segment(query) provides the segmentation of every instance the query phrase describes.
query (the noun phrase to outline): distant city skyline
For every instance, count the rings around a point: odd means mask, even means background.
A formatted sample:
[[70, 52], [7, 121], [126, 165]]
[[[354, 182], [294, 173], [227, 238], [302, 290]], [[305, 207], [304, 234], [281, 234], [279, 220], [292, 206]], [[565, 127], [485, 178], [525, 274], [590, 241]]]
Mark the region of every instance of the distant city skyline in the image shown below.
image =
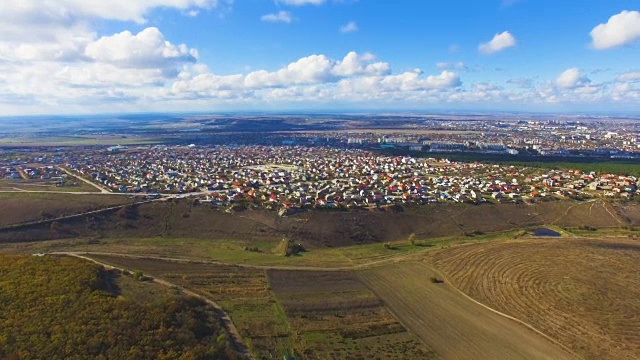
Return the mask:
[[508, 111], [564, 113], [640, 113], [640, 14], [637, 3], [627, 0], [593, 1], [510, 0], [468, 1], [276, 0], [115, 0], [104, 2], [73, 0], [44, 3], [38, 0], [0, 1], [0, 116], [51, 114], [99, 114], [108, 113], [175, 112], [422, 111]]

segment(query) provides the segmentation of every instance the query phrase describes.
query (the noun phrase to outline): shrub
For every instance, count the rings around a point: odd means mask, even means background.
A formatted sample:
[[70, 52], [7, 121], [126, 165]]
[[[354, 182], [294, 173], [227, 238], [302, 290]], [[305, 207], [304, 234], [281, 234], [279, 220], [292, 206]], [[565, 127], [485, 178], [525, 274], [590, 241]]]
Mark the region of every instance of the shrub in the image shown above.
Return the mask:
[[415, 233], [411, 233], [408, 238], [408, 240], [411, 246], [415, 246], [416, 244], [416, 237]]
[[135, 280], [139, 280], [140, 281], [145, 280], [145, 277], [142, 271], [137, 270], [135, 271], [134, 271], [132, 275]]

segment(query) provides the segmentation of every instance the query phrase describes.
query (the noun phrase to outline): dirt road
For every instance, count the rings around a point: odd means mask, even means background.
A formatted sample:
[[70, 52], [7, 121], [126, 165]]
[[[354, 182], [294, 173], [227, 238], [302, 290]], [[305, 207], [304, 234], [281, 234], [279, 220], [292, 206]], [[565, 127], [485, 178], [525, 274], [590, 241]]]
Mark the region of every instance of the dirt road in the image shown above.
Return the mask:
[[388, 266], [359, 272], [359, 277], [385, 304], [402, 323], [436, 351], [442, 359], [473, 359], [477, 360], [514, 359], [575, 359], [576, 357], [552, 341], [520, 324], [486, 308], [470, 300], [446, 283], [435, 284], [430, 281], [430, 277], [439, 277], [436, 273], [421, 263], [403, 263], [392, 266]]
[[[231, 341], [234, 347], [243, 358], [248, 359], [253, 359], [253, 357], [243, 342], [239, 332], [226, 312], [215, 302], [205, 297], [187, 289], [164, 280], [147, 276], [152, 282], [168, 287], [180, 290], [183, 294], [200, 299], [209, 305], [215, 310], [216, 314], [221, 321], [225, 329], [231, 338]], [[130, 270], [110, 265], [77, 253], [58, 253], [62, 255], [71, 256], [86, 260], [97, 264], [109, 269], [114, 269], [125, 272], [130, 272]]]

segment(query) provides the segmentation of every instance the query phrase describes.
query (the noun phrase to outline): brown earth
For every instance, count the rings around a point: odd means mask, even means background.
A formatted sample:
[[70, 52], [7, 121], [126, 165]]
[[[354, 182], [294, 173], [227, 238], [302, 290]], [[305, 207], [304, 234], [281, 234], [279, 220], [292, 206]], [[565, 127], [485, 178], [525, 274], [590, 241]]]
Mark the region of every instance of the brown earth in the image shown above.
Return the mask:
[[437, 251], [429, 259], [437, 268], [445, 272], [454, 285], [475, 299], [498, 310], [527, 322], [567, 346], [586, 359], [640, 359], [640, 276], [637, 271], [640, 260], [640, 241], [620, 238], [603, 240], [554, 239], [550, 240], [537, 239], [502, 243], [486, 243], [465, 245]]
[[576, 358], [561, 347], [526, 327], [491, 311], [465, 297], [446, 283], [432, 283], [429, 278], [439, 276], [421, 263], [403, 263], [361, 272], [359, 277], [374, 293], [380, 297], [395, 316], [426, 343], [433, 348], [442, 359], [568, 359]]
[[350, 272], [267, 270], [270, 286], [284, 310], [292, 327], [299, 336], [305, 359], [425, 359], [437, 358], [434, 354], [388, 312], [381, 301]]
[[130, 203], [132, 200], [126, 197], [120, 196], [98, 195], [82, 195], [35, 193], [0, 193], [0, 227], [15, 224], [41, 220], [48, 218], [53, 218], [85, 212], [111, 206]]
[[[45, 240], [80, 237], [141, 238], [160, 237], [278, 242], [285, 236], [309, 248], [336, 247], [407, 239], [411, 233], [418, 239], [452, 236], [472, 236], [476, 234], [505, 231], [548, 224], [564, 227], [588, 226], [602, 228], [629, 226], [640, 223], [640, 204], [632, 202], [611, 204], [603, 201], [583, 202], [558, 201], [535, 204], [432, 205], [399, 207], [380, 210], [328, 211], [308, 211], [281, 218], [273, 211], [256, 209], [230, 213], [204, 205], [196, 204], [191, 200], [150, 203], [136, 206], [125, 212], [116, 211], [61, 221], [52, 227], [50, 223], [9, 230], [0, 230], [0, 242]], [[95, 206], [90, 200], [83, 203], [50, 203], [35, 202], [13, 205], [9, 211], [18, 214], [22, 211], [31, 214], [40, 212], [35, 210], [50, 206], [60, 213], [69, 211], [68, 206]], [[5, 223], [30, 218], [26, 216], [11, 215], [3, 218]]]

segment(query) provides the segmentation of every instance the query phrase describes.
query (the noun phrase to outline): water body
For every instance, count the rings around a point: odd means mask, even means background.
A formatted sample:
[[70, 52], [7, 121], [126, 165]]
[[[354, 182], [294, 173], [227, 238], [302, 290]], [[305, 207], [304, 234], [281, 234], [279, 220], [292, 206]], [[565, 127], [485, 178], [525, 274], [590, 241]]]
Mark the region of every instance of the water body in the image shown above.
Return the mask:
[[534, 230], [533, 234], [536, 236], [547, 237], [559, 237], [562, 235], [561, 234], [555, 231], [545, 228], [541, 228]]

